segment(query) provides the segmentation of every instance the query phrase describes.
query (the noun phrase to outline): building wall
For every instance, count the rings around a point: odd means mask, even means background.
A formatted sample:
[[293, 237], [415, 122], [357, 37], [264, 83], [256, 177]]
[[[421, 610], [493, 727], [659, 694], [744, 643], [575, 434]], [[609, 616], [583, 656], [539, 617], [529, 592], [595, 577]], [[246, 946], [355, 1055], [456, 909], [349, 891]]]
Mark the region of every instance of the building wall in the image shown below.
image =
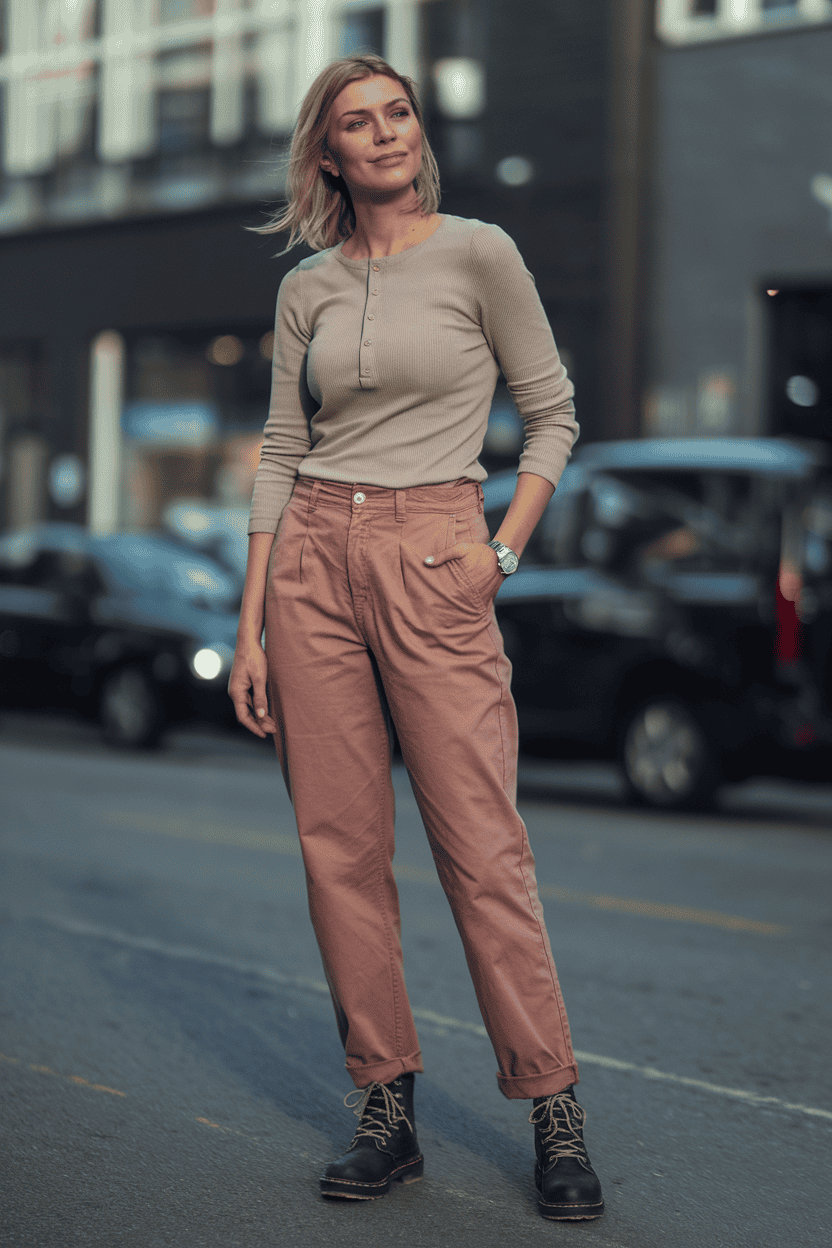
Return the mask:
[[[608, 150], [609, 46], [608, 0], [493, 0], [491, 11], [488, 62], [492, 88], [487, 117], [488, 158], [481, 193], [482, 208], [471, 202], [468, 214], [495, 221], [513, 236], [533, 273], [555, 334], [576, 383], [576, 405], [584, 439], [603, 437], [604, 424], [598, 381], [603, 355], [603, 324], [606, 293], [605, 217]], [[528, 159], [535, 173], [528, 185], [503, 186], [493, 173], [501, 160], [517, 154]]]
[[679, 47], [655, 46], [653, 58], [654, 91], [644, 431], [649, 434], [720, 433], [763, 433], [782, 429], [769, 387], [773, 305], [766, 289], [832, 284], [829, 184], [820, 175], [832, 176], [832, 28], [823, 25]]

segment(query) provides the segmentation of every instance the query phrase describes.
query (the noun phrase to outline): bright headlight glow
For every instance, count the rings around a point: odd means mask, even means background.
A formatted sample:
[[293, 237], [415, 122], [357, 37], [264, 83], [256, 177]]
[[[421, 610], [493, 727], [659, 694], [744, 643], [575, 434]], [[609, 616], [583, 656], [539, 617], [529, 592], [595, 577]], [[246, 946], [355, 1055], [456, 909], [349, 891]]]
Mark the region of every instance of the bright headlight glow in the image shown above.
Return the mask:
[[204, 648], [197, 651], [192, 660], [193, 669], [197, 676], [205, 680], [213, 680], [218, 676], [223, 666], [223, 660], [216, 650], [209, 648]]

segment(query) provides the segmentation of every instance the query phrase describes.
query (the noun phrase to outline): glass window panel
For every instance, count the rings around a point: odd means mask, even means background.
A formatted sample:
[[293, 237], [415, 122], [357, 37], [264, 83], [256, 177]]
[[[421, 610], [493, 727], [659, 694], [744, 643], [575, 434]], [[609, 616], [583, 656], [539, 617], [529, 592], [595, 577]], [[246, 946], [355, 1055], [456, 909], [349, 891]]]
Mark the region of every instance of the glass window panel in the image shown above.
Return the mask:
[[358, 10], [345, 13], [341, 18], [339, 36], [339, 54], [345, 56], [366, 52], [372, 52], [383, 56], [385, 33], [385, 8], [379, 7]]
[[135, 340], [128, 348], [128, 368], [123, 424], [125, 438], [127, 527], [137, 529], [169, 528], [186, 540], [221, 555], [223, 562], [242, 571], [245, 565], [247, 513], [269, 400], [272, 338], [268, 325], [236, 332], [220, 327], [211, 332], [153, 336]]
[[197, 88], [192, 90], [162, 91], [158, 94], [159, 149], [162, 154], [174, 154], [197, 151], [207, 144], [209, 132], [210, 97], [208, 88]]
[[191, 20], [197, 18], [213, 16], [215, 6], [215, 0], [158, 0], [158, 19], [161, 24], [169, 24]]

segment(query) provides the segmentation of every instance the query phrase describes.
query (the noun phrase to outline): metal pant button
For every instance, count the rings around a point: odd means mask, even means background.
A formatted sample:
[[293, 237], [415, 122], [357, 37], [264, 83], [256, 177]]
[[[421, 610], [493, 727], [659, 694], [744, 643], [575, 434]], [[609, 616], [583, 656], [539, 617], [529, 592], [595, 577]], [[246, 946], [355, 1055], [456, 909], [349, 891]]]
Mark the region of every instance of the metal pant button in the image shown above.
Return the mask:
[[362, 504], [364, 502], [366, 497], [364, 493], [360, 491], [354, 494], [353, 499], [354, 503], [358, 504]]

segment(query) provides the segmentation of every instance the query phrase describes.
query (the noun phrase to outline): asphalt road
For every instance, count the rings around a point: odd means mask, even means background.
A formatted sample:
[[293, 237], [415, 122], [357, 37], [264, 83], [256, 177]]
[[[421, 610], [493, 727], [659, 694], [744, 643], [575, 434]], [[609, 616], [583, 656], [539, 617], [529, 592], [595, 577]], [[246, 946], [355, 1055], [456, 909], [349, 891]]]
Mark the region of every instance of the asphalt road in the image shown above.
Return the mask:
[[722, 1246], [813, 1248], [832, 1242], [832, 1079], [830, 1075], [832, 900], [832, 790], [760, 782], [729, 791], [718, 814], [669, 818], [623, 806], [612, 771], [593, 765], [525, 766], [521, 798], [578, 1055], [590, 1153], [604, 1185], [608, 1213], [597, 1222], [557, 1226], [538, 1218], [535, 1201], [529, 1104], [502, 1099], [455, 929], [436, 878], [405, 773], [397, 771], [399, 878], [409, 987], [419, 1025], [427, 1072], [417, 1080], [417, 1125], [426, 1163], [425, 1180], [373, 1202], [326, 1202], [316, 1193], [319, 1172], [348, 1143], [355, 1122], [341, 1100], [350, 1090], [308, 917], [290, 806], [269, 749], [236, 737], [183, 732], [157, 755], [114, 755], [78, 726], [22, 717], [0, 719], [0, 815], [2, 819], [0, 1061], [3, 1103], [2, 1244], [22, 1248], [80, 1245], [197, 1248], [453, 1246], [487, 1248], [558, 1242], [637, 1248]]

